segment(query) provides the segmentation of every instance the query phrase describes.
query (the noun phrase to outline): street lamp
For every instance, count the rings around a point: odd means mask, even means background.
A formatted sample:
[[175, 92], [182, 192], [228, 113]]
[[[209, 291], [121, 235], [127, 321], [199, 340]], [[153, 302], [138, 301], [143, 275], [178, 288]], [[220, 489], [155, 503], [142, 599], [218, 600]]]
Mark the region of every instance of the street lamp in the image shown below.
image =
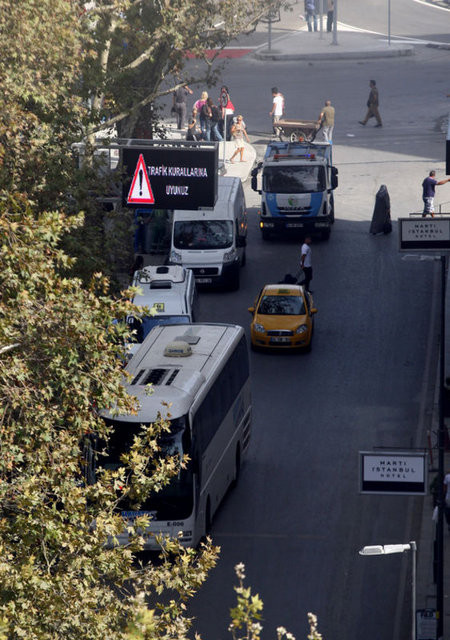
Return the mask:
[[359, 552], [360, 555], [380, 555], [398, 553], [402, 553], [410, 550], [412, 553], [412, 631], [411, 636], [412, 640], [416, 640], [416, 622], [415, 618], [416, 612], [416, 554], [417, 548], [415, 540], [405, 544], [372, 545], [363, 547]]

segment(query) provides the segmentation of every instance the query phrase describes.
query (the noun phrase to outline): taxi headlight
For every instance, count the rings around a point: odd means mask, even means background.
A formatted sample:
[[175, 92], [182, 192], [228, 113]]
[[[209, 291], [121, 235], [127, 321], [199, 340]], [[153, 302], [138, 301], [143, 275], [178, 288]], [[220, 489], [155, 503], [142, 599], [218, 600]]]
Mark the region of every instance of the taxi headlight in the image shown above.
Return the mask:
[[295, 334], [302, 334], [308, 331], [308, 329], [307, 325], [303, 324], [296, 329]]
[[264, 326], [258, 323], [254, 323], [253, 327], [255, 332], [260, 333], [265, 333], [265, 329]]

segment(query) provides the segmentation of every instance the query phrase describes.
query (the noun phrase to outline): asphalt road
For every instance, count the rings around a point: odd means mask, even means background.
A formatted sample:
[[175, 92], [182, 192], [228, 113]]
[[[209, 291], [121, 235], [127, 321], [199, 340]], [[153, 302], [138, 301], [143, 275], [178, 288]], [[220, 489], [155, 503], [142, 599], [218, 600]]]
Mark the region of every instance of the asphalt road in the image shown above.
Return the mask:
[[[190, 609], [204, 640], [228, 638], [229, 607], [233, 605], [234, 564], [245, 562], [249, 583], [264, 599], [264, 638], [275, 638], [275, 628], [282, 624], [299, 639], [307, 636], [306, 613], [312, 611], [319, 615], [319, 628], [326, 639], [402, 640], [410, 637], [408, 557], [362, 558], [357, 553], [363, 545], [406, 542], [417, 537], [423, 501], [419, 498], [364, 496], [358, 494], [358, 451], [379, 448], [425, 447], [435, 377], [437, 344], [436, 317], [437, 266], [431, 262], [404, 261], [399, 253], [396, 223], [392, 236], [371, 237], [368, 232], [376, 192], [382, 183], [388, 186], [394, 220], [420, 208], [420, 184], [432, 167], [443, 176], [446, 115], [448, 111], [448, 52], [420, 47], [412, 58], [353, 62], [259, 62], [247, 56], [229, 62], [221, 74], [239, 111], [243, 113], [254, 144], [262, 154], [269, 130], [270, 87], [277, 84], [286, 96], [288, 117], [314, 118], [327, 97], [336, 105], [337, 121], [333, 149], [340, 182], [336, 195], [336, 222], [329, 242], [313, 243], [314, 297], [318, 310], [312, 353], [304, 355], [251, 353], [254, 413], [252, 444], [237, 488], [228, 495], [213, 524], [213, 540], [222, 547], [221, 561]], [[240, 323], [248, 330], [250, 319], [247, 309], [264, 283], [275, 282], [298, 266], [299, 246], [297, 241], [262, 242], [257, 221], [258, 196], [245, 186], [249, 213], [249, 238], [247, 259], [238, 293], [213, 292], [201, 294], [202, 320]], [[397, 1], [394, 18], [403, 15], [402, 34], [413, 37], [443, 34], [442, 13], [410, 0]], [[363, 128], [357, 122], [364, 114], [369, 79], [375, 77], [380, 90], [383, 129]], [[386, 2], [367, 2], [357, 16], [349, 0], [339, 0], [343, 16], [366, 28], [381, 29], [380, 7]], [[442, 186], [436, 201], [450, 204], [450, 188]]]
[[[450, 11], [437, 4], [423, 0], [360, 0], [356, 2], [352, 0], [338, 0], [338, 21], [354, 28], [367, 30], [377, 33], [388, 34], [390, 21], [391, 36], [395, 38], [410, 38], [433, 42], [450, 43]], [[294, 1], [286, 3], [285, 9], [281, 10], [277, 20], [273, 21], [271, 26], [273, 40], [291, 30], [305, 27], [304, 17], [305, 13], [303, 0]], [[254, 33], [249, 36], [242, 35], [233, 45], [252, 46], [259, 46], [266, 41], [268, 34], [268, 24], [260, 23]]]

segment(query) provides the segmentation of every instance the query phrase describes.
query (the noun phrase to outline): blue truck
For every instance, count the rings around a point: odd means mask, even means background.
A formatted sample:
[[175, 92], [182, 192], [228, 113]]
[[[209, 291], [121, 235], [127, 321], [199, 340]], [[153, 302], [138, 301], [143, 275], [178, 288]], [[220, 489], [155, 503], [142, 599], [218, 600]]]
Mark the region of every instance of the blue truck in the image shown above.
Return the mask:
[[[328, 143], [302, 142], [274, 142], [268, 145], [263, 160], [252, 172], [252, 188], [262, 195], [259, 226], [264, 240], [281, 233], [291, 234], [297, 232], [303, 235], [318, 235], [325, 239], [329, 238], [334, 218], [334, 202], [333, 191], [338, 186], [337, 169], [332, 163], [332, 146]], [[258, 189], [258, 174], [261, 170], [262, 189]]]

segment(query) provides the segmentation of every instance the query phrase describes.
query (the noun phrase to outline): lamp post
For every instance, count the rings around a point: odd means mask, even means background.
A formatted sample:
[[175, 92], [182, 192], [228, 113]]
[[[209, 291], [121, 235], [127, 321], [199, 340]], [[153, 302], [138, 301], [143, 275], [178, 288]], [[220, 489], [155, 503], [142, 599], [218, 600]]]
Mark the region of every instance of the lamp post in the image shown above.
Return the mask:
[[388, 46], [392, 45], [391, 44], [391, 0], [388, 0]]
[[333, 30], [332, 45], [336, 45], [338, 44], [337, 37], [337, 28], [338, 8], [338, 0], [334, 0], [333, 19]]
[[410, 550], [412, 553], [412, 619], [411, 636], [412, 640], [416, 640], [416, 622], [415, 618], [416, 612], [416, 556], [417, 548], [415, 540], [405, 544], [396, 544], [380, 545], [364, 546], [359, 552], [360, 555], [380, 555], [398, 553], [402, 553]]

